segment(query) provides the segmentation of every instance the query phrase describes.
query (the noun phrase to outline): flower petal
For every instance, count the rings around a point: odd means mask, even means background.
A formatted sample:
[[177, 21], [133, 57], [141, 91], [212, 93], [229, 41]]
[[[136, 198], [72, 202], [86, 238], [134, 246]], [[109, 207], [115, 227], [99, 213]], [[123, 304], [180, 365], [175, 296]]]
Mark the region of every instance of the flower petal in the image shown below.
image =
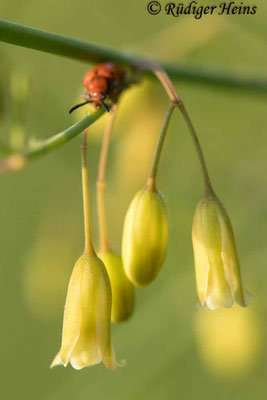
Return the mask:
[[52, 368], [56, 366], [62, 365], [64, 363], [62, 363], [60, 351], [59, 351], [53, 360], [50, 366], [50, 368]]
[[194, 255], [194, 259], [196, 280], [196, 284], [199, 302], [200, 307], [203, 307], [205, 303], [207, 292], [208, 282], [209, 262], [207, 256], [205, 247], [203, 241], [201, 240], [202, 234], [201, 225], [202, 227], [202, 209], [200, 203], [198, 204], [193, 223], [192, 236]]
[[97, 340], [100, 353], [101, 353], [102, 359], [106, 367], [112, 370], [116, 369], [118, 365], [116, 360], [114, 351], [111, 340], [111, 313], [112, 297], [111, 288], [107, 272], [104, 265], [99, 258], [100, 278], [99, 297], [98, 301], [97, 310], [97, 319], [96, 323], [97, 331]]
[[100, 283], [100, 278], [99, 259], [95, 256], [87, 256], [84, 268], [81, 286], [81, 326], [79, 338], [70, 356], [70, 362], [75, 369], [80, 369], [90, 365], [96, 364], [102, 361], [102, 358], [98, 348], [97, 342], [96, 319], [98, 318], [97, 311], [97, 306], [99, 297]]
[[242, 287], [242, 283], [239, 262], [236, 247], [234, 235], [232, 226], [228, 216], [222, 205], [220, 212], [218, 212], [218, 217], [221, 228], [221, 239], [222, 243], [221, 254], [224, 266], [225, 274], [227, 280], [231, 288], [233, 297], [238, 304], [244, 307], [247, 305], [247, 300]]
[[78, 339], [80, 334], [81, 318], [82, 318], [81, 311], [81, 283], [82, 281], [85, 262], [84, 256], [82, 255], [76, 263], [73, 270], [69, 284], [68, 289], [65, 307], [64, 316], [63, 327], [62, 340], [62, 344], [60, 352], [63, 365], [66, 366], [68, 362], [71, 353]]
[[201, 226], [203, 243], [205, 248], [209, 266], [208, 281], [206, 303], [209, 308], [214, 309], [224, 307], [231, 307], [233, 303], [233, 299], [230, 287], [226, 279], [224, 269], [223, 261], [221, 255], [222, 242], [221, 229], [219, 221], [217, 206], [216, 202], [205, 199], [205, 208], [203, 205], [201, 216], [202, 222]]

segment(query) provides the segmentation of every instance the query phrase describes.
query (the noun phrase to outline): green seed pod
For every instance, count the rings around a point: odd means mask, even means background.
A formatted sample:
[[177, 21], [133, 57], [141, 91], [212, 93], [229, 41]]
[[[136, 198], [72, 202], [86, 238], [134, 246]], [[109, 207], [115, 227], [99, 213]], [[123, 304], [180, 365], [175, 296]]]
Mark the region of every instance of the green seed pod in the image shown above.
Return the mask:
[[168, 223], [166, 205], [160, 193], [155, 189], [151, 190], [143, 189], [136, 194], [129, 207], [125, 218], [122, 242], [122, 259], [125, 272], [129, 280], [135, 285], [139, 287], [145, 286], [152, 282], [156, 277], [163, 263], [165, 257], [168, 235]]
[[121, 322], [127, 320], [131, 315], [133, 311], [134, 303], [134, 290], [133, 286], [126, 276], [123, 267], [121, 257], [113, 252], [108, 251], [106, 252], [102, 252], [98, 254], [99, 258], [103, 261], [109, 276], [112, 292], [112, 305], [111, 322]]
[[234, 235], [230, 220], [223, 206], [214, 194], [211, 193], [203, 198], [198, 204], [194, 217], [192, 235], [194, 253], [197, 289], [199, 301], [201, 307], [206, 304], [208, 308], [213, 309], [227, 307], [231, 307], [234, 301], [243, 307], [247, 305], [247, 296], [243, 289], [242, 284], [239, 262], [236, 248]]

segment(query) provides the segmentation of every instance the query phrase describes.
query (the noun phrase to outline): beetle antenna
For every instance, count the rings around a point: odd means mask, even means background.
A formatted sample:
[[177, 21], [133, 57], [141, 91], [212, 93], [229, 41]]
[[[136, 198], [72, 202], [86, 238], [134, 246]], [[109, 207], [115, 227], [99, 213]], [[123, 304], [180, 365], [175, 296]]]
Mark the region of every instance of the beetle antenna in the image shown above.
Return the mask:
[[91, 100], [88, 100], [82, 103], [80, 103], [76, 105], [69, 110], [69, 113], [71, 113], [76, 109], [80, 107], [89, 103], [93, 103], [92, 102]]
[[107, 112], [111, 111], [110, 110], [109, 106], [105, 103], [103, 101], [102, 104]]

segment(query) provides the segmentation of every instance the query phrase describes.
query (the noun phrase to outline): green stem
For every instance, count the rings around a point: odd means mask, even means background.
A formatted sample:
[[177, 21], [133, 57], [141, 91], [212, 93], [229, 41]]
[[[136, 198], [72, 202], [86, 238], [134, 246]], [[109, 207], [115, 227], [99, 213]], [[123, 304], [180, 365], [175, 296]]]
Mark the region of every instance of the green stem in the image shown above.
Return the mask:
[[153, 190], [155, 185], [155, 181], [157, 173], [160, 157], [162, 150], [167, 131], [170, 119], [173, 111], [176, 106], [177, 105], [172, 102], [171, 101], [166, 112], [164, 120], [159, 138], [154, 156], [154, 158], [152, 164], [150, 175], [148, 179], [147, 186], [149, 190]]
[[72, 139], [84, 130], [91, 125], [99, 118], [104, 114], [105, 110], [102, 108], [91, 113], [81, 120], [63, 131], [47, 139], [42, 141], [32, 148], [22, 151], [21, 155], [25, 156], [27, 159], [34, 158], [59, 147], [66, 143]]
[[27, 148], [21, 152], [16, 154], [12, 154], [6, 157], [0, 161], [0, 175], [8, 171], [14, 170], [15, 171], [23, 168], [28, 160], [33, 159], [59, 147], [71, 140], [89, 126], [93, 124], [97, 119], [101, 117], [105, 111], [105, 109], [95, 110], [95, 111], [70, 127], [63, 131], [47, 139], [40, 142], [34, 146]]
[[[148, 62], [143, 57], [126, 51], [121, 51], [71, 38], [61, 35], [25, 26], [11, 22], [0, 20], [0, 40], [4, 42], [29, 48], [74, 59], [84, 62], [97, 62], [111, 60], [132, 66]], [[222, 71], [207, 70], [200, 67], [191, 68], [185, 65], [161, 64], [161, 66], [171, 78], [187, 81], [191, 83], [203, 83], [214, 86], [219, 86], [225, 88], [231, 88], [242, 89], [258, 92], [256, 93], [267, 94], [267, 80], [263, 77], [259, 78], [255, 76], [240, 76], [240, 72], [235, 73]], [[153, 74], [150, 68], [144, 68], [144, 73], [153, 76]]]
[[84, 254], [94, 255], [95, 253], [92, 241], [91, 224], [90, 208], [89, 193], [88, 177], [87, 154], [87, 128], [83, 134], [83, 138], [81, 148], [82, 173], [82, 181], [83, 197], [84, 219], [85, 242]]
[[183, 103], [181, 103], [177, 105], [183, 116], [191, 134], [199, 160], [201, 167], [203, 178], [204, 185], [206, 194], [211, 193], [213, 193], [213, 191], [210, 180], [205, 160], [203, 152], [200, 144], [194, 127], [188, 113], [187, 112]]
[[98, 218], [100, 238], [100, 247], [99, 249], [101, 253], [109, 252], [109, 247], [107, 235], [107, 226], [106, 217], [104, 196], [105, 188], [105, 177], [107, 158], [111, 135], [114, 124], [117, 109], [117, 105], [114, 105], [111, 110], [111, 114], [107, 123], [103, 138], [101, 151], [98, 169], [97, 190], [97, 200]]

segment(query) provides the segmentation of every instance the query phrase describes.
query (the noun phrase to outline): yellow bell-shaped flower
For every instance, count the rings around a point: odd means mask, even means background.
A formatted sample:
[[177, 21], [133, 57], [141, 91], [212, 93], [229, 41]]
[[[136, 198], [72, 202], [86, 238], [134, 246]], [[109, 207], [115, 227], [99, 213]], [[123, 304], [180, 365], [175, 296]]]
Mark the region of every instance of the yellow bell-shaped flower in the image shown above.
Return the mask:
[[160, 193], [154, 187], [152, 190], [146, 189], [141, 190], [136, 194], [129, 207], [125, 218], [122, 242], [122, 257], [124, 269], [127, 277], [133, 284], [139, 287], [145, 286], [152, 282], [157, 276], [162, 265], [165, 257], [168, 235], [168, 223], [166, 205]]
[[62, 364], [65, 366], [70, 362], [73, 367], [78, 370], [90, 365], [99, 364], [102, 360], [106, 367], [112, 370], [116, 369], [117, 365], [111, 341], [111, 311], [112, 297], [109, 279], [103, 262], [95, 255], [84, 254], [77, 261], [73, 270], [69, 284], [64, 314], [62, 341], [61, 349], [52, 363], [51, 367]]
[[101, 252], [97, 255], [101, 258], [105, 266], [109, 276], [112, 292], [112, 303], [111, 322], [121, 322], [127, 320], [131, 315], [133, 311], [134, 305], [134, 290], [133, 286], [126, 276], [123, 267], [121, 257], [113, 252], [109, 251]]
[[192, 235], [194, 254], [197, 290], [200, 306], [207, 305], [208, 308], [213, 309], [227, 307], [232, 307], [234, 300], [241, 306], [245, 307], [247, 303], [246, 295], [243, 289], [239, 263], [233, 230], [228, 216], [223, 206], [214, 193], [208, 192], [198, 204], [194, 217]]

